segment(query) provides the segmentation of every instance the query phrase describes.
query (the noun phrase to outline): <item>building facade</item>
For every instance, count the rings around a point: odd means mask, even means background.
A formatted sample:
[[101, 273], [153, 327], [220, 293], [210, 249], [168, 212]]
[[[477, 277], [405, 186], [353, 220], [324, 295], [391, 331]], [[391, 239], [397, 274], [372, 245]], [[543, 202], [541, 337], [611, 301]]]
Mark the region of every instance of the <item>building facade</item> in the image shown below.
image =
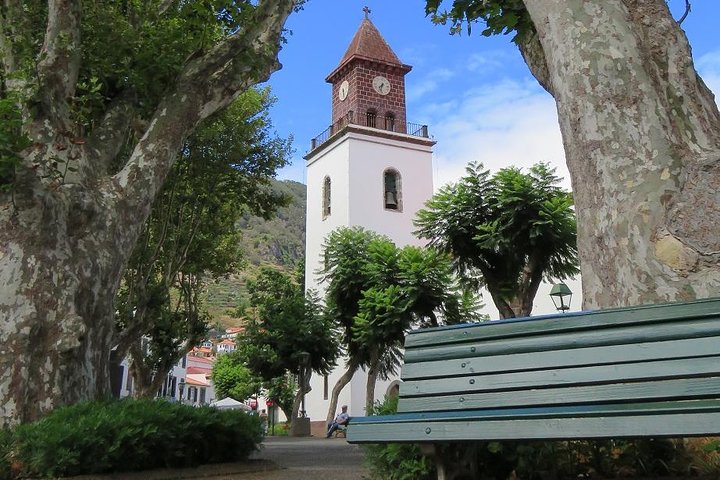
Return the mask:
[[[322, 264], [322, 245], [326, 237], [336, 228], [359, 226], [387, 236], [399, 246], [423, 244], [413, 235], [415, 214], [432, 195], [432, 148], [435, 142], [429, 138], [427, 125], [407, 123], [406, 109], [405, 76], [412, 68], [401, 62], [366, 14], [342, 59], [325, 80], [332, 85], [332, 124], [311, 142], [311, 151], [305, 156], [307, 170], [306, 287], [323, 293], [324, 289], [316, 273]], [[306, 397], [306, 413], [313, 421], [326, 418], [332, 388], [344, 371], [343, 361], [328, 377], [313, 375], [312, 390]], [[358, 372], [340, 396], [338, 406], [348, 404], [351, 416], [364, 415], [366, 373]], [[377, 399], [383, 399], [390, 381], [378, 384], [376, 391]]]

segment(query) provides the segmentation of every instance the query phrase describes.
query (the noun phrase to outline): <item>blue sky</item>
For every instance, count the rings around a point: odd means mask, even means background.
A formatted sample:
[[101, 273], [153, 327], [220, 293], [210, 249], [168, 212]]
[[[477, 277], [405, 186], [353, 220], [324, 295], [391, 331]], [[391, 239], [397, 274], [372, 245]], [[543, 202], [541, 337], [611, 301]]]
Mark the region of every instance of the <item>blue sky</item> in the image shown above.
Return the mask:
[[[373, 22], [402, 61], [414, 67], [406, 77], [408, 122], [430, 125], [430, 133], [437, 142], [434, 153], [434, 183], [436, 188], [459, 177], [469, 161], [480, 161], [493, 171], [508, 165], [528, 167], [539, 161], [550, 162], [565, 179], [565, 187], [570, 187], [554, 102], [530, 74], [519, 53], [508, 36], [486, 38], [479, 35], [480, 25], [471, 36], [450, 36], [447, 27], [433, 25], [424, 15], [424, 0], [373, 1], [369, 0], [309, 0], [304, 10], [290, 17], [288, 26], [293, 32], [280, 54], [283, 69], [273, 75], [269, 82], [278, 101], [270, 113], [275, 127], [280, 136], [293, 135], [295, 150], [293, 165], [282, 170], [279, 177], [304, 182], [304, 156], [312, 138], [327, 128], [331, 118], [331, 87], [323, 80], [337, 65], [363, 18], [363, 6], [369, 5]], [[692, 11], [683, 24], [692, 46], [696, 66], [710, 88], [720, 95], [720, 39], [715, 26], [720, 16], [720, 0], [692, 0]], [[543, 284], [535, 298], [534, 314], [555, 312], [548, 296], [550, 285]], [[566, 282], [576, 294], [573, 299], [572, 311], [581, 307], [580, 279]], [[670, 0], [670, 6], [675, 18], [680, 18], [684, 10], [685, 0]], [[498, 313], [485, 295], [486, 311], [495, 319]]]
[[[312, 138], [328, 127], [331, 115], [331, 89], [324, 79], [337, 65], [361, 22], [365, 4], [372, 8], [371, 19], [403, 62], [412, 65], [413, 69], [406, 77], [408, 122], [427, 124], [436, 141], [434, 165], [436, 188], [457, 178], [469, 161], [479, 160], [493, 170], [508, 165], [529, 166], [539, 161], [547, 161], [557, 166], [560, 174], [567, 177], [561, 140], [553, 100], [533, 79], [509, 36], [485, 38], [479, 35], [480, 25], [471, 36], [450, 36], [447, 27], [433, 25], [424, 14], [424, 0], [383, 1], [359, 0], [309, 0], [303, 11], [291, 16], [287, 26], [292, 32], [279, 57], [284, 69], [273, 75], [269, 82], [278, 100], [271, 113], [275, 128], [281, 136], [293, 135], [295, 150], [293, 164], [280, 172], [280, 178], [304, 182], [304, 156]], [[692, 45], [696, 66], [714, 91], [720, 93], [720, 39], [715, 24], [720, 15], [720, 2], [716, 0], [692, 0], [692, 11], [683, 24]], [[684, 0], [670, 0], [675, 19], [684, 12]]]

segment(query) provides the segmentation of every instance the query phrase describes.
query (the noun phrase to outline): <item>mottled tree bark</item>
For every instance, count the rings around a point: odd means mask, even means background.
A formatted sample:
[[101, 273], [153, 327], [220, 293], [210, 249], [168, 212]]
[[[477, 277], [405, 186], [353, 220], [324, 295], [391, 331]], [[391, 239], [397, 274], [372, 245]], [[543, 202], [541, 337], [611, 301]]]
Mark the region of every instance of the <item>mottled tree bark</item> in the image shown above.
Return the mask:
[[[74, 96], [80, 64], [80, 33], [81, 9], [79, 0], [50, 0], [47, 30], [37, 69], [37, 92], [27, 130], [34, 144], [24, 152], [12, 193], [0, 193], [0, 319], [0, 425], [33, 420], [57, 406], [109, 395], [109, 360], [116, 338], [113, 301], [125, 266], [154, 200], [183, 142], [200, 121], [227, 105], [242, 91], [263, 80], [280, 67], [277, 58], [282, 27], [295, 5], [293, 0], [261, 0], [253, 24], [226, 39], [204, 54], [189, 60], [173, 88], [169, 89], [134, 147], [127, 163], [117, 172], [107, 171], [123, 143], [117, 139], [127, 135], [132, 108], [132, 94], [117, 97], [100, 126], [83, 139], [70, 119], [68, 100]], [[2, 50], [5, 74], [13, 73], [12, 51]], [[3, 17], [0, 32], [4, 40], [10, 24], [16, 19]]]
[[537, 31], [537, 39], [520, 46], [531, 70], [555, 97], [578, 216], [578, 239], [585, 308], [629, 305], [662, 301], [676, 301], [720, 295], [720, 237], [716, 232], [720, 219], [720, 115], [712, 94], [695, 71], [687, 38], [668, 10], [665, 0], [524, 0]]

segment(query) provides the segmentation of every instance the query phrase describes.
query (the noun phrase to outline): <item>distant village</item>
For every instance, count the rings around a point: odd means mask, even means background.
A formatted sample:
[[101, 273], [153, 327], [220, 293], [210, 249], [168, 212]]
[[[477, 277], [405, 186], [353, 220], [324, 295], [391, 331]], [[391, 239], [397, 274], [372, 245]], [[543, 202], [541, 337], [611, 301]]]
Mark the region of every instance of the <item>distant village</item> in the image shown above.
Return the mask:
[[[209, 405], [217, 400], [212, 380], [212, 369], [217, 356], [234, 351], [236, 347], [236, 336], [244, 332], [244, 327], [229, 327], [223, 332], [211, 331], [211, 336], [186, 354], [172, 369], [157, 396], [172, 401], [177, 401], [187, 405], [198, 406]], [[120, 397], [132, 397], [134, 392], [134, 384], [132, 376], [129, 372], [128, 359], [122, 363], [123, 376]], [[246, 405], [252, 409], [257, 408], [257, 400], [253, 399]]]

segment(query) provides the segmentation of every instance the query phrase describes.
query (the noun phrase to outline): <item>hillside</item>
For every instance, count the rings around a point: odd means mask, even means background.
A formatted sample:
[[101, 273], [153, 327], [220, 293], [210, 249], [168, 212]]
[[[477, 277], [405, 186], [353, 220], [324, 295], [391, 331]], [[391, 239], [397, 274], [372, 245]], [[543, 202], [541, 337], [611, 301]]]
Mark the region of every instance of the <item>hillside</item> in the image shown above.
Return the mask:
[[293, 269], [304, 256], [305, 244], [305, 219], [306, 185], [293, 181], [274, 181], [273, 185], [278, 190], [289, 195], [293, 199], [289, 205], [280, 209], [275, 218], [268, 221], [258, 217], [247, 215], [240, 220], [238, 227], [243, 235], [242, 248], [246, 265], [242, 272], [224, 279], [219, 279], [209, 285], [206, 299], [208, 310], [212, 317], [211, 323], [218, 322], [226, 326], [234, 326], [239, 322], [234, 312], [246, 296], [245, 289], [246, 279], [253, 278], [259, 267], [265, 265], [274, 265], [287, 270]]

